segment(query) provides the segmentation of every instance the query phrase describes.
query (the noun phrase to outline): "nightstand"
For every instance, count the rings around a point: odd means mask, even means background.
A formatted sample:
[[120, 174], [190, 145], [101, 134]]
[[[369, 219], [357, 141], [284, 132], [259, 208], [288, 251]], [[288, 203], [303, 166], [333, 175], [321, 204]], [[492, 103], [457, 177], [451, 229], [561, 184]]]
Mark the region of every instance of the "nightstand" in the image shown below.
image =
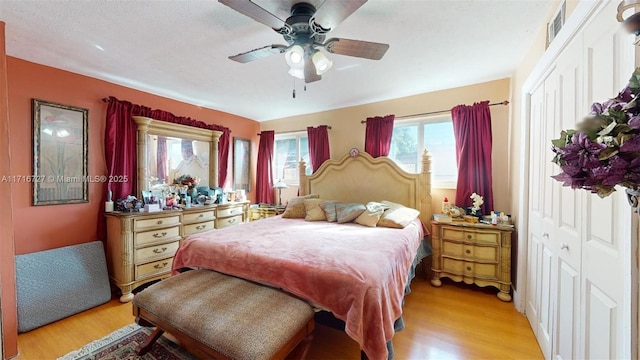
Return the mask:
[[249, 221], [253, 221], [262, 219], [279, 215], [283, 213], [285, 208], [281, 206], [261, 205], [262, 206], [254, 207], [250, 208]]
[[511, 236], [514, 229], [506, 226], [497, 226], [459, 222], [448, 223], [432, 221], [432, 230], [431, 235], [433, 256], [432, 265], [433, 277], [431, 281], [432, 285], [438, 287], [442, 285], [440, 277], [447, 277], [455, 281], [482, 286], [493, 286], [499, 289], [498, 298], [503, 301], [511, 301], [510, 289], [511, 285]]

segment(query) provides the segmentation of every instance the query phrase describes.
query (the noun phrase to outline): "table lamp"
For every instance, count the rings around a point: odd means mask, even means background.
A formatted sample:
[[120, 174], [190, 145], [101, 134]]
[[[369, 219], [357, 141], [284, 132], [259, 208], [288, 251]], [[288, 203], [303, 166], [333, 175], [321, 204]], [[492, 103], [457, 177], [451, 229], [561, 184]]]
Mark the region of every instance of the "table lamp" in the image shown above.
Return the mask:
[[278, 190], [278, 197], [279, 199], [278, 206], [282, 206], [281, 201], [281, 190], [285, 188], [288, 188], [287, 184], [282, 181], [282, 179], [278, 180], [272, 187]]

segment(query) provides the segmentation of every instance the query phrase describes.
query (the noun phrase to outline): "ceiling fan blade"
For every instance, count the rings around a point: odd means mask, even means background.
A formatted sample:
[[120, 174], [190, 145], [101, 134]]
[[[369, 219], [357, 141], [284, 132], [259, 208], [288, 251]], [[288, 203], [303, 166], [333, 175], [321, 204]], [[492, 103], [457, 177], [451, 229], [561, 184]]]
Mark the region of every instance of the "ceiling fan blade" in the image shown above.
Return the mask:
[[340, 23], [343, 21], [364, 4], [368, 0], [349, 0], [347, 1], [343, 1], [331, 2], [327, 1], [323, 3], [323, 5], [318, 8], [314, 16], [316, 23], [326, 29], [333, 29]]
[[276, 45], [270, 45], [243, 53], [228, 57], [230, 59], [241, 63], [245, 63], [260, 59], [276, 54], [284, 53], [288, 47], [284, 45], [274, 44]]
[[219, 2], [251, 18], [256, 21], [275, 29], [282, 28], [284, 25], [284, 21], [280, 19], [273, 14], [253, 2], [249, 0], [219, 0]]
[[327, 40], [324, 45], [327, 51], [338, 54], [363, 58], [374, 60], [380, 60], [385, 54], [389, 47], [389, 45], [387, 44], [339, 38], [332, 38]]
[[317, 74], [316, 68], [314, 63], [313, 62], [310, 57], [307, 57], [305, 61], [304, 72], [305, 79], [305, 83], [309, 83], [321, 80], [321, 76]]

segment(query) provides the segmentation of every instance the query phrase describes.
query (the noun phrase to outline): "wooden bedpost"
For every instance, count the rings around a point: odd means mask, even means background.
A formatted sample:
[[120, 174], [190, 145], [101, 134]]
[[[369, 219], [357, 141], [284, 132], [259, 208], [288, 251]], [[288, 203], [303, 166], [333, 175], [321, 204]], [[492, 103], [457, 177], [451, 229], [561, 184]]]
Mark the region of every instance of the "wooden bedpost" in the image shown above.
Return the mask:
[[421, 187], [422, 194], [421, 195], [421, 209], [417, 209], [424, 215], [420, 217], [427, 228], [430, 228], [429, 221], [431, 220], [432, 210], [431, 182], [431, 156], [425, 147], [422, 157]]
[[300, 159], [299, 164], [299, 194], [300, 196], [307, 195], [307, 191], [308, 191], [307, 187], [306, 174], [306, 164], [303, 159]]

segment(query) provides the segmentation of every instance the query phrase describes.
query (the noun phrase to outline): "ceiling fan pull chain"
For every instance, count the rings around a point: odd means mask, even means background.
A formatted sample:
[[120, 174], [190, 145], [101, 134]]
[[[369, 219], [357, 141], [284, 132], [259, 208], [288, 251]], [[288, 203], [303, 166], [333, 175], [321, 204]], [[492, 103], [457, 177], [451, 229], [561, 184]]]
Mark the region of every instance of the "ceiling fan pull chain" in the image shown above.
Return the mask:
[[[292, 96], [295, 100], [296, 97], [295, 84], [295, 79], [294, 77], [293, 84], [293, 89]], [[305, 86], [306, 88], [306, 85]]]
[[305, 83], [304, 88], [305, 93], [307, 91], [307, 87]]

